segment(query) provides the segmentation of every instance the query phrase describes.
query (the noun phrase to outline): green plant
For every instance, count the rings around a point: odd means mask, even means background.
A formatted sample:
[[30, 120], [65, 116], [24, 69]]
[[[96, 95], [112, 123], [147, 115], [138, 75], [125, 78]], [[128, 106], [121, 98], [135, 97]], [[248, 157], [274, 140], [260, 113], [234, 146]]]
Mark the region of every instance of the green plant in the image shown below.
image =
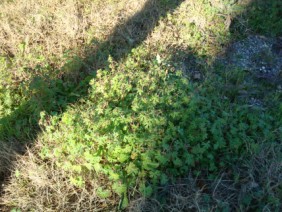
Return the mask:
[[243, 14], [237, 18], [239, 19], [234, 21], [234, 25], [232, 30], [235, 34], [239, 34], [245, 36], [247, 31], [252, 31], [250, 32], [271, 36], [282, 36], [282, 22], [281, 18], [282, 12], [282, 2], [279, 0], [267, 0], [269, 1], [261, 0], [253, 0], [249, 5], [245, 6], [245, 12], [241, 13]]
[[261, 0], [257, 0], [252, 4], [250, 6], [248, 12], [249, 26], [255, 31], [259, 33], [271, 35], [275, 36], [280, 35], [282, 35], [282, 22], [281, 18], [282, 14], [282, 2], [278, 0], [273, 0], [265, 1]]
[[175, 71], [164, 61], [159, 58], [151, 59], [143, 48], [138, 48], [121, 64], [117, 65], [111, 60], [110, 70], [101, 70], [97, 72], [97, 77], [90, 82], [89, 98], [84, 99], [61, 116], [52, 118], [51, 124], [46, 124], [46, 133], [43, 140], [44, 147], [41, 153], [43, 158], [56, 158], [58, 166], [71, 172], [70, 179], [72, 183], [78, 186], [84, 186], [84, 174], [92, 172], [105, 177], [110, 181], [111, 186], [100, 193], [110, 195], [110, 191], [118, 194], [123, 197], [125, 201], [129, 191], [136, 186], [146, 196], [150, 196], [154, 190], [155, 185], [166, 184], [169, 180], [186, 175], [191, 169], [198, 173], [206, 169], [215, 174], [249, 152], [255, 152], [257, 147], [256, 142], [262, 139], [272, 139], [272, 117], [258, 109], [235, 103], [217, 94], [216, 89], [208, 85], [198, 90], [179, 72]]

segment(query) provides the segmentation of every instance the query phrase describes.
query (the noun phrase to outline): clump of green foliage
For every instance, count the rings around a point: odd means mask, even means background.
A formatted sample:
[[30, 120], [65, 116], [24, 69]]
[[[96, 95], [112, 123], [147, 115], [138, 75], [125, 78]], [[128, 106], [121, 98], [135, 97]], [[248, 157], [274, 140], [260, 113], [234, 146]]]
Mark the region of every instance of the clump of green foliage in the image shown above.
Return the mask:
[[[75, 101], [87, 90], [85, 86], [87, 79], [81, 83], [77, 83], [72, 80], [64, 81], [60, 78], [56, 78], [45, 73], [49, 66], [44, 67], [38, 66], [31, 71], [34, 71], [28, 74], [26, 79], [20, 79], [13, 71], [14, 66], [11, 61], [5, 57], [0, 57], [0, 141], [8, 141], [16, 139], [21, 141], [22, 143], [29, 142], [31, 139], [36, 137], [39, 130], [38, 123], [40, 116], [40, 112], [44, 111], [51, 114], [64, 110], [67, 104]], [[72, 65], [73, 69], [75, 69], [75, 58], [73, 61], [69, 61]]]
[[11, 76], [7, 70], [6, 70], [8, 65], [7, 60], [5, 57], [0, 57], [0, 117], [2, 117], [11, 113], [14, 106], [14, 99], [11, 93], [12, 93], [13, 88], [12, 90], [8, 85], [7, 87], [7, 82], [11, 81]]
[[242, 15], [242, 17], [238, 17], [239, 21], [235, 21], [234, 27], [236, 31], [238, 30], [241, 35], [246, 34], [246, 31], [250, 31], [253, 33], [275, 36], [282, 36], [282, 2], [279, 0], [255, 0], [250, 2], [250, 4], [246, 7], [245, 11]]
[[111, 60], [109, 70], [99, 70], [95, 79], [90, 81], [89, 97], [73, 107], [69, 108], [67, 112], [60, 116], [54, 116], [45, 123], [46, 132], [43, 137], [45, 145], [41, 153], [42, 158], [56, 158], [58, 166], [70, 172], [70, 181], [77, 186], [83, 186], [85, 182], [83, 176], [87, 173], [95, 173], [99, 176], [105, 176], [111, 185], [100, 192], [104, 198], [114, 193], [127, 197], [129, 189], [136, 187], [146, 196], [151, 195], [154, 190], [154, 186], [165, 184], [169, 181], [185, 175], [192, 170], [199, 174], [201, 170], [207, 170], [211, 173], [217, 173], [248, 153], [256, 150], [258, 141], [262, 139], [272, 139], [276, 136], [272, 132], [272, 117], [261, 110], [236, 103], [225, 95], [223, 99], [211, 85], [197, 90], [180, 72], [176, 71], [168, 64], [159, 57], [152, 59], [142, 47], [135, 50], [123, 63], [118, 66]]
[[255, 1], [249, 6], [248, 13], [249, 24], [252, 28], [255, 31], [262, 34], [269, 34], [275, 36], [280, 35], [281, 37], [282, 33], [282, 2], [279, 0], [270, 0], [266, 1], [262, 0], [259, 0]]

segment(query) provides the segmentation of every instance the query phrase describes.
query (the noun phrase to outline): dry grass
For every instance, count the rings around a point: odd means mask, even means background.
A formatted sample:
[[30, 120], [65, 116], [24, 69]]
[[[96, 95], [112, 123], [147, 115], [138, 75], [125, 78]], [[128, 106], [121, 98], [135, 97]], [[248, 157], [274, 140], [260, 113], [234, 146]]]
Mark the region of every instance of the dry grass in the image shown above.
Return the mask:
[[[155, 13], [162, 13], [162, 1], [151, 0], [145, 17], [136, 17], [134, 21], [126, 22], [141, 10], [148, 1], [144, 0], [139, 1], [133, 0], [108, 0], [104, 1], [78, 0], [69, 0], [65, 1], [55, 0], [16, 0], [0, 2], [0, 57], [8, 58], [13, 76], [13, 81], [27, 81], [37, 74], [45, 74], [52, 78], [58, 78], [64, 74], [71, 75], [75, 78], [80, 74], [79, 62], [75, 61], [70, 62], [75, 54], [79, 60], [94, 54], [104, 42], [110, 48], [114, 48], [121, 53], [129, 47], [127, 42], [143, 41], [145, 35], [147, 38], [144, 43], [153, 54], [161, 54], [164, 58], [181, 50], [187, 53], [191, 49], [198, 54], [214, 56], [222, 49], [222, 45], [228, 42], [229, 28], [233, 12], [232, 8], [226, 7], [223, 1], [213, 0], [209, 2], [203, 0], [183, 1], [180, 6], [163, 17], [158, 22], [157, 27], [151, 32], [144, 30], [140, 25], [147, 27], [152, 23], [152, 17], [159, 16]], [[104, 55], [101, 63], [98, 57], [93, 59], [94, 63], [91, 69], [101, 68], [100, 64], [104, 63], [108, 55]], [[44, 67], [44, 73], [35, 67]]]
[[[10, 57], [13, 62], [15, 75], [20, 79], [26, 79], [30, 77], [25, 73], [24, 68], [33, 68], [38, 65], [46, 66], [47, 64], [51, 65], [54, 69], [62, 67], [69, 58], [61, 55], [77, 55], [82, 57], [85, 49], [106, 41], [113, 39], [108, 36], [117, 35], [114, 31], [119, 26], [123, 31], [119, 33], [135, 36], [142, 30], [138, 28], [130, 26], [127, 30], [123, 25], [128, 19], [141, 10], [147, 1], [143, 0], [139, 1], [133, 0], [128, 1], [124, 0], [108, 0], [104, 1], [78, 0], [69, 0], [65, 1], [55, 0], [17, 0], [15, 1], [5, 1], [1, 3], [0, 12], [0, 56]], [[222, 1], [213, 0], [211, 3], [201, 0], [190, 1], [186, 0], [175, 11], [170, 13], [159, 21], [159, 26], [148, 37], [146, 43], [154, 49], [161, 49], [166, 50], [169, 48], [188, 49], [192, 48], [196, 49], [199, 53], [212, 55], [220, 50], [222, 43], [227, 41], [230, 19], [232, 8], [225, 7]], [[160, 1], [153, 0], [150, 4], [151, 10], [157, 12], [162, 9]], [[123, 48], [122, 43], [120, 47]], [[146, 25], [150, 24], [145, 22]]]
[[56, 168], [55, 161], [44, 161], [34, 152], [38, 152], [38, 150], [34, 149], [32, 150], [28, 150], [25, 156], [18, 157], [17, 163], [9, 181], [5, 187], [3, 196], [0, 199], [0, 205], [4, 206], [7, 208], [19, 208], [23, 211], [83, 211], [114, 211], [117, 202], [114, 197], [105, 199], [98, 198], [97, 190], [101, 185], [101, 181], [92, 177], [91, 179], [87, 181], [87, 186], [80, 188], [78, 188], [69, 183], [68, 178], [68, 173]]
[[144, 1], [114, 1], [110, 0], [104, 1], [94, 1], [86, 0], [82, 1], [70, 0], [66, 1], [54, 0], [41, 0], [37, 1], [33, 0], [19, 0], [2, 4], [1, 7], [0, 37], [1, 41], [1, 54], [18, 55], [22, 53], [18, 46], [23, 43], [27, 44], [24, 49], [26, 56], [37, 49], [42, 48], [42, 54], [61, 56], [66, 50], [70, 50], [79, 47], [87, 43], [87, 38], [93, 39], [94, 38], [101, 40], [106, 39], [110, 33], [112, 28], [117, 25], [122, 19], [126, 19], [136, 12], [141, 8]]
[[101, 42], [105, 41], [117, 25], [124, 21], [140, 10], [145, 2], [145, 0], [140, 1], [112, 0], [100, 1], [82, 0], [84, 1], [70, 0], [65, 1], [57, 0], [17, 0], [15, 1], [5, 1], [1, 3], [0, 12], [0, 56], [8, 57], [13, 61], [15, 78], [25, 80], [29, 78], [29, 74], [24, 72], [24, 68], [33, 68], [38, 65], [46, 66], [46, 64], [52, 65], [53, 69], [60, 68], [65, 63], [68, 58], [61, 56], [68, 54], [82, 55], [86, 47], [90, 45], [92, 41]]

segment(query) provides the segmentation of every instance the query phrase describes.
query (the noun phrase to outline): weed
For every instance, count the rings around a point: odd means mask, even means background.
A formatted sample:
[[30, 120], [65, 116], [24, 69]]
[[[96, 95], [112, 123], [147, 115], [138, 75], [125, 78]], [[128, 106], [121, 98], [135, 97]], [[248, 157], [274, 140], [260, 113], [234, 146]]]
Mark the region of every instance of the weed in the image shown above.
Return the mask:
[[[266, 2], [259, 0], [247, 5], [248, 0], [238, 1], [228, 0], [156, 1], [117, 0], [95, 1], [54, 1], [17, 0], [0, 2], [0, 148], [3, 152], [0, 157], [0, 177], [7, 177], [13, 165], [14, 170], [4, 189], [0, 204], [13, 210], [60, 211], [110, 211], [127, 208], [134, 211], [154, 210], [181, 211], [192, 210], [234, 210], [272, 210], [281, 208], [280, 144], [281, 139], [281, 93], [270, 83], [259, 81], [247, 71], [223, 66], [210, 65], [228, 42], [238, 36], [246, 36], [249, 32], [280, 35], [280, 2], [276, 0]], [[16, 152], [24, 151], [17, 146], [34, 145], [24, 156], [16, 157]], [[267, 53], [257, 56], [264, 59], [271, 65], [273, 59]], [[254, 104], [255, 99], [262, 104]], [[11, 162], [17, 160], [15, 167]], [[186, 75], [177, 69], [184, 70]]]
[[257, 151], [258, 147], [258, 141], [262, 139], [267, 141], [277, 138], [273, 131], [278, 127], [273, 117], [259, 108], [251, 108], [234, 100], [232, 94], [225, 93], [225, 98], [216, 94], [216, 87], [209, 84], [197, 91], [179, 72], [175, 72], [159, 58], [149, 60], [143, 48], [134, 50], [124, 63], [117, 66], [111, 61], [110, 70], [99, 71], [96, 79], [90, 82], [89, 97], [61, 116], [61, 121], [56, 121], [46, 128], [46, 139], [42, 156], [46, 158], [57, 158], [57, 166], [72, 173], [69, 180], [76, 186], [82, 186], [86, 183], [83, 177], [84, 173], [94, 172], [107, 177], [111, 184], [104, 192], [113, 192], [121, 196], [125, 200], [136, 186], [144, 196], [150, 196], [154, 191], [156, 185], [163, 185], [191, 171], [198, 175], [204, 170], [209, 170], [211, 177], [219, 171], [225, 169], [242, 157]]

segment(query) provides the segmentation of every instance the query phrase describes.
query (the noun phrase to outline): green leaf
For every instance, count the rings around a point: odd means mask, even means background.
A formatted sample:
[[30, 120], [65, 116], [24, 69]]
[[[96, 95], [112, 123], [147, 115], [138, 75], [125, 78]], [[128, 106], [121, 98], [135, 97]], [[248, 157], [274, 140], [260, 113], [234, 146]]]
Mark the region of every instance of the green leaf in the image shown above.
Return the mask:
[[126, 185], [119, 182], [114, 182], [116, 183], [113, 183], [112, 187], [113, 191], [119, 195], [125, 194], [127, 190], [127, 186]]
[[145, 197], [150, 197], [152, 195], [153, 191], [153, 190], [152, 186], [146, 186], [144, 185], [140, 187], [140, 191], [143, 195]]
[[101, 198], [105, 199], [111, 196], [111, 191], [110, 191], [107, 189], [105, 189], [105, 190], [100, 187], [100, 188], [97, 189], [97, 196]]
[[128, 174], [128, 175], [135, 174], [136, 174], [140, 171], [139, 170], [136, 165], [132, 162], [131, 161], [127, 167], [126, 166], [126, 170]]
[[160, 180], [161, 184], [162, 185], [168, 184], [167, 183], [169, 180], [166, 174], [161, 174], [161, 182]]

